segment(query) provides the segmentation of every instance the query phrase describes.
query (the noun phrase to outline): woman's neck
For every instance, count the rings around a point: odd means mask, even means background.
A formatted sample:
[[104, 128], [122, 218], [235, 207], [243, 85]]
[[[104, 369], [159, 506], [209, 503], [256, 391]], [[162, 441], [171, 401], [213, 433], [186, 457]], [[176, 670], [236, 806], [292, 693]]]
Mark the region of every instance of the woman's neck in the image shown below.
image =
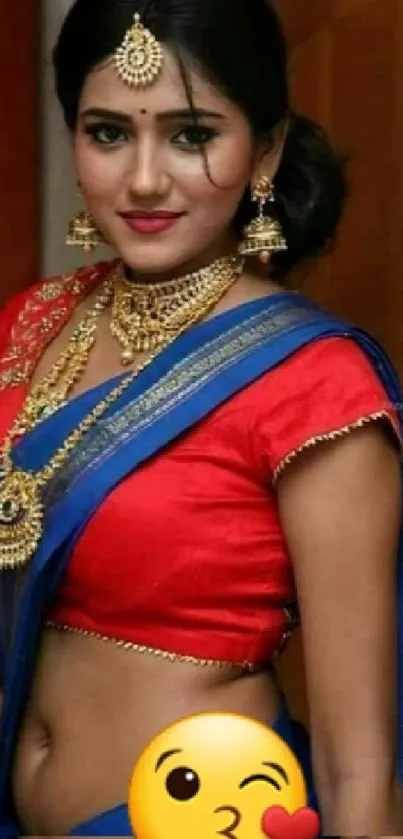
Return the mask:
[[168, 282], [191, 274], [209, 266], [219, 259], [237, 254], [237, 242], [235, 237], [231, 235], [221, 240], [189, 260], [181, 263], [169, 270], [155, 272], [149, 271], [138, 271], [125, 264], [125, 272], [127, 279], [137, 283], [152, 284]]

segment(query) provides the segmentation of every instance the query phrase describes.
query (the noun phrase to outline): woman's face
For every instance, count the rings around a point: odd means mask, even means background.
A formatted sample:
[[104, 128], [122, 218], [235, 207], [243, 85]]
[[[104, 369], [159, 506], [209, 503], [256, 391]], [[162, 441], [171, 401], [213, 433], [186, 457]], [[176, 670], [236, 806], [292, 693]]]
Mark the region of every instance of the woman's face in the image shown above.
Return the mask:
[[[195, 72], [190, 72], [194, 104], [199, 114], [199, 125], [195, 126], [178, 66], [172, 54], [167, 49], [163, 71], [155, 83], [142, 91], [127, 87], [119, 78], [111, 62], [88, 75], [82, 94], [74, 146], [77, 175], [90, 213], [110, 244], [133, 270], [140, 272], [168, 272], [180, 267], [191, 270], [222, 253], [233, 242], [232, 221], [244, 192], [251, 180], [255, 164], [256, 150], [249, 124], [242, 111]], [[207, 157], [210, 180], [204, 163]]]

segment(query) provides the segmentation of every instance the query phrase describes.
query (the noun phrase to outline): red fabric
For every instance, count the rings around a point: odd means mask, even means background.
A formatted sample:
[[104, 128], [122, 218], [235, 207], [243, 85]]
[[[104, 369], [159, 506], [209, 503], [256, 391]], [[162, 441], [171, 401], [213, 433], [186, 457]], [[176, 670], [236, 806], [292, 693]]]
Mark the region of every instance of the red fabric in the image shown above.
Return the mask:
[[[78, 541], [67, 572], [46, 618], [60, 624], [181, 655], [240, 663], [263, 663], [269, 661], [286, 631], [285, 606], [296, 597], [291, 561], [285, 545], [272, 482], [274, 471], [285, 457], [311, 437], [324, 434], [386, 409], [395, 428], [398, 423], [380, 382], [361, 351], [347, 339], [326, 339], [309, 346], [235, 397], [121, 483], [103, 503]], [[9, 392], [0, 396], [0, 428], [7, 422]]]
[[353, 425], [360, 419], [383, 411], [387, 412], [396, 434], [399, 435], [399, 421], [381, 382], [366, 356], [353, 341], [341, 337], [316, 342], [295, 354], [292, 359], [261, 380], [260, 387], [260, 409], [256, 413], [253, 429], [256, 457], [263, 471], [274, 473], [286, 458], [313, 438], [328, 435], [347, 426]]

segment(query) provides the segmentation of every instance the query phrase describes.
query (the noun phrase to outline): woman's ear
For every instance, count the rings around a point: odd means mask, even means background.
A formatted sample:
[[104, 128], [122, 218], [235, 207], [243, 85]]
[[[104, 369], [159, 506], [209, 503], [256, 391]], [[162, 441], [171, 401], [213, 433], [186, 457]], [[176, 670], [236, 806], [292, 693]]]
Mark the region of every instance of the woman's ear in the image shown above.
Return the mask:
[[260, 142], [257, 148], [252, 178], [252, 186], [259, 181], [262, 177], [266, 177], [273, 183], [282, 160], [283, 152], [289, 129], [290, 121], [288, 116], [278, 124], [273, 131], [270, 137]]

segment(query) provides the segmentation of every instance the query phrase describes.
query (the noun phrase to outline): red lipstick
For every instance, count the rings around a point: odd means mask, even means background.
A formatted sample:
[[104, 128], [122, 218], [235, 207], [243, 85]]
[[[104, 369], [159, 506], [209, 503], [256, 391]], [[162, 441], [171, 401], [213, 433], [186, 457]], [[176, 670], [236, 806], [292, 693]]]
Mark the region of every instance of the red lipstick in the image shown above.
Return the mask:
[[132, 211], [120, 214], [131, 229], [137, 232], [145, 234], [157, 233], [162, 232], [172, 227], [174, 223], [184, 215], [183, 213], [177, 213], [162, 210], [153, 212], [137, 211]]

